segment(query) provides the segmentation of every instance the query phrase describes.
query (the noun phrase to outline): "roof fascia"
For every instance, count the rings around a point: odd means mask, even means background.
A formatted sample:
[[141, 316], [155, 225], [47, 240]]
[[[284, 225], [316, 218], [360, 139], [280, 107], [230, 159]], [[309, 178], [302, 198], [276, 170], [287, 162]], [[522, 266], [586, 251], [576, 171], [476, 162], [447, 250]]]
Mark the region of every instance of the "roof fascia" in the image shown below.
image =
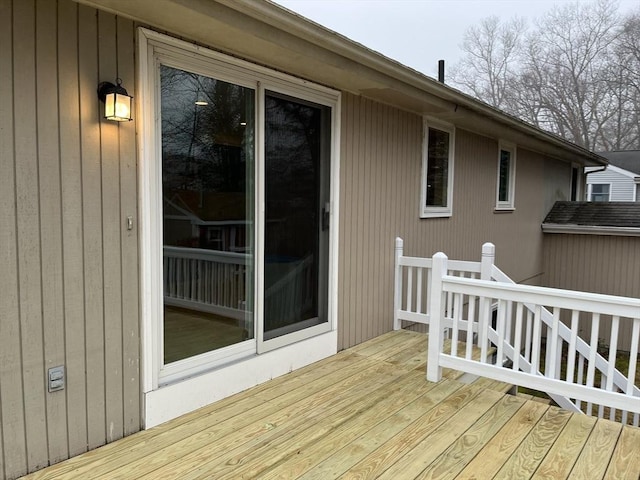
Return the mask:
[[640, 236], [640, 228], [634, 227], [593, 226], [569, 225], [558, 224], [542, 223], [542, 233], [561, 234], [601, 235], [612, 236]]

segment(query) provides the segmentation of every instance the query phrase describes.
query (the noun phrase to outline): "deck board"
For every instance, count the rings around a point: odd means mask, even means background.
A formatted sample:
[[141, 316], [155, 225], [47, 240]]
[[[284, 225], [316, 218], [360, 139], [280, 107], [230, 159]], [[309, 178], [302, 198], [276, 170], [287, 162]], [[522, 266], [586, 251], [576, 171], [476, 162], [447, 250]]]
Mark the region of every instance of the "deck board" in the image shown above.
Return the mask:
[[259, 478], [265, 479], [444, 478], [553, 478], [596, 478], [638, 478], [640, 429], [567, 412], [555, 407], [504, 394], [507, 384], [483, 380], [467, 383], [457, 381], [461, 373], [447, 370], [447, 377], [437, 384], [425, 381], [426, 335], [404, 331], [393, 332], [154, 428], [131, 436], [25, 477], [31, 479], [110, 478], [138, 479]]
[[535, 402], [527, 401], [509, 421], [493, 437], [475, 457], [456, 478], [469, 480], [487, 478], [493, 478], [511, 456], [517, 448], [531, 431], [547, 410], [549, 406]]

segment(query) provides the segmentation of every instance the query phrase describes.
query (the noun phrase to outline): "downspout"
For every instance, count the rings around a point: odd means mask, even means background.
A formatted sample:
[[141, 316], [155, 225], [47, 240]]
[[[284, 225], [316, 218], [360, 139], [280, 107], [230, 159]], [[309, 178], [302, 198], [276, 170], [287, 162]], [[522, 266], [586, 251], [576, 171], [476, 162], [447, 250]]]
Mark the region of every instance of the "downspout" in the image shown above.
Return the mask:
[[[607, 169], [608, 165], [605, 166], [599, 169], [590, 171], [588, 172], [585, 171], [584, 173], [585, 179], [585, 186], [589, 187], [588, 186], [587, 179], [587, 175], [592, 173], [596, 173], [605, 171]], [[587, 195], [584, 196], [588, 196], [588, 191], [589, 189], [587, 187]]]

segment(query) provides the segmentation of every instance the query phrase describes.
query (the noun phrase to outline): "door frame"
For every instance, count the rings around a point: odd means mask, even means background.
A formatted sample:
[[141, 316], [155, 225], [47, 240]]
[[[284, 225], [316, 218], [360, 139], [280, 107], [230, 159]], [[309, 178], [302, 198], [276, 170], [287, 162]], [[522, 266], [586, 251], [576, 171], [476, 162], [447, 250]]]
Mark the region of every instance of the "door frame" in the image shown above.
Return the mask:
[[[335, 353], [337, 347], [338, 235], [341, 96], [340, 92], [198, 46], [140, 27], [138, 31], [138, 79], [136, 100], [139, 138], [139, 214], [141, 289], [141, 385], [145, 408], [145, 427], [184, 412], [184, 408], [199, 407], [218, 397], [210, 394], [212, 388], [224, 396], [282, 373], [283, 360], [289, 370]], [[225, 362], [229, 367], [207, 364], [206, 354], [188, 360], [182, 369], [167, 377], [161, 377], [162, 305], [162, 241], [162, 202], [158, 200], [162, 190], [161, 166], [158, 160], [161, 149], [161, 138], [157, 135], [159, 118], [157, 107], [160, 101], [157, 82], [160, 59], [164, 63], [191, 68], [220, 79], [256, 88], [256, 124], [264, 124], [263, 97], [266, 89], [331, 107], [330, 214], [327, 323], [264, 342], [260, 342], [261, 324], [257, 317], [263, 314], [261, 262], [264, 258], [264, 156], [256, 151], [256, 187], [255, 196], [256, 240], [254, 290], [254, 324], [256, 339], [230, 347]], [[217, 390], [215, 370], [231, 372], [245, 361], [251, 363], [255, 357], [260, 357], [260, 374], [247, 379], [237, 379], [238, 374], [231, 376], [232, 384]], [[176, 396], [183, 402], [189, 390], [188, 382], [193, 385], [192, 398], [186, 407], [172, 408], [171, 403], [176, 403]], [[263, 126], [256, 129], [256, 150], [263, 148]], [[226, 375], [221, 375], [219, 381], [231, 381]], [[215, 75], [208, 73], [215, 69]]]

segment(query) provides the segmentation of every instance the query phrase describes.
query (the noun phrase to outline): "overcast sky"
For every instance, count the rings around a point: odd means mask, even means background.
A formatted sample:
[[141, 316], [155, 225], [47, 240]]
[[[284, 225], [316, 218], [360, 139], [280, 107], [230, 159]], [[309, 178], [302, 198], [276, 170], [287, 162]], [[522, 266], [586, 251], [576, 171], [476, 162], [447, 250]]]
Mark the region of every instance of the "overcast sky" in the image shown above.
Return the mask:
[[[437, 61], [443, 58], [449, 66], [459, 59], [461, 54], [460, 45], [467, 27], [478, 23], [482, 18], [493, 15], [508, 19], [517, 15], [531, 21], [557, 5], [572, 3], [568, 0], [274, 0], [279, 4], [408, 66], [433, 77], [437, 77]], [[619, 0], [620, 13], [640, 9], [640, 0]]]

